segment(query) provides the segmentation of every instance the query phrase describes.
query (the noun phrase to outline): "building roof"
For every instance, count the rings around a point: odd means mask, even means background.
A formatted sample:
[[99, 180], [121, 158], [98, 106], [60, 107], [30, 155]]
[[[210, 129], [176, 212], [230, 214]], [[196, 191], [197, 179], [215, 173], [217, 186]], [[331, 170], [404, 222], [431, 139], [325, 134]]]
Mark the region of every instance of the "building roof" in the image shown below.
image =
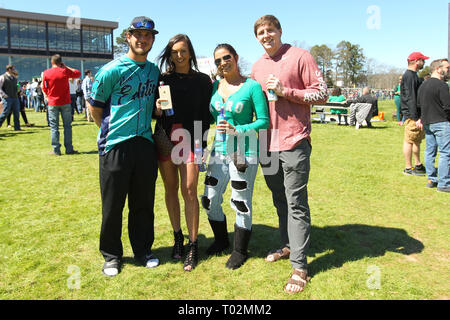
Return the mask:
[[[42, 21], [56, 23], [61, 23], [66, 24], [68, 16], [63, 16], [37, 13], [21, 11], [12, 10], [4, 9], [0, 9], [0, 17], [4, 17], [16, 19], [24, 19]], [[112, 21], [98, 20], [81, 18], [80, 21], [81, 25], [88, 26], [102, 27], [106, 28], [117, 29], [118, 27], [118, 22]]]

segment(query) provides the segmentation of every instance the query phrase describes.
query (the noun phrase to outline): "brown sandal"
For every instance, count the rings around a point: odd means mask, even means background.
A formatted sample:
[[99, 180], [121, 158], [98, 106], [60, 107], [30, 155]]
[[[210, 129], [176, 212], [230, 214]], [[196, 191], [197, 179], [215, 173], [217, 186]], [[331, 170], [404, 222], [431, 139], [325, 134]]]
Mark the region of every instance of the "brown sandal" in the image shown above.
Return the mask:
[[[305, 289], [307, 282], [309, 282], [310, 278], [305, 271], [297, 270], [299, 269], [294, 269], [287, 283], [284, 288], [284, 291], [288, 294], [293, 294], [301, 292]], [[299, 286], [300, 290], [296, 292], [290, 291], [287, 290], [287, 286], [290, 284], [292, 285]]]
[[273, 262], [277, 261], [281, 259], [288, 259], [290, 255], [290, 249], [286, 247], [283, 248], [269, 252], [265, 259], [265, 261], [269, 262]]

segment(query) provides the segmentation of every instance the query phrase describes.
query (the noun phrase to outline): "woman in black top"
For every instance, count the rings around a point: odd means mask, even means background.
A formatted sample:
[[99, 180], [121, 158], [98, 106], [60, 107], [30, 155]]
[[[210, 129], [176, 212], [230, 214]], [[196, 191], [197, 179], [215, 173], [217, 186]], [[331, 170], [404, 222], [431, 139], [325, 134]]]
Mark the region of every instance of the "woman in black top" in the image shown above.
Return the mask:
[[[212, 81], [206, 74], [199, 72], [194, 50], [188, 35], [178, 34], [171, 38], [159, 58], [161, 71], [165, 67], [165, 72], [161, 75], [160, 80], [170, 87], [172, 103], [174, 114], [169, 116], [164, 113], [156, 120], [170, 137], [174, 132], [173, 139], [175, 144], [182, 144], [183, 148], [181, 152], [172, 152], [172, 156], [164, 156], [158, 153], [158, 164], [165, 188], [165, 197], [166, 205], [174, 232], [175, 242], [172, 255], [173, 259], [181, 259], [184, 253], [184, 238], [180, 223], [180, 205], [178, 197], [178, 190], [180, 185], [185, 205], [185, 216], [189, 234], [189, 251], [184, 264], [184, 271], [190, 271], [196, 267], [198, 259], [198, 249], [197, 241], [199, 221], [199, 205], [197, 193], [199, 170], [198, 164], [194, 162], [194, 140], [199, 140], [202, 148], [206, 147], [206, 142], [202, 139], [209, 128], [210, 118], [209, 106], [212, 90]], [[162, 100], [158, 99], [157, 104], [161, 104]], [[181, 128], [185, 130], [176, 130]]]

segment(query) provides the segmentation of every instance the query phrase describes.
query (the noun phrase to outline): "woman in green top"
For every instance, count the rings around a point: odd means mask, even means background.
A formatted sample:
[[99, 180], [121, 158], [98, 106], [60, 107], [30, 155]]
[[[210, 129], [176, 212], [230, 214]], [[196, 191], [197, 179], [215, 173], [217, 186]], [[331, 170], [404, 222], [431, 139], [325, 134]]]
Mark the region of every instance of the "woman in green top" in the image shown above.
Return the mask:
[[[216, 121], [223, 107], [223, 109], [227, 120], [220, 120], [217, 126], [217, 133], [208, 167], [205, 182], [205, 190], [202, 200], [202, 204], [205, 209], [216, 240], [207, 250], [208, 255], [218, 254], [224, 251], [229, 245], [226, 220], [222, 207], [223, 195], [230, 179], [232, 191], [230, 204], [236, 213], [234, 244], [234, 249], [226, 264], [226, 268], [237, 269], [247, 260], [247, 250], [252, 228], [252, 196], [254, 183], [258, 167], [258, 130], [267, 129], [269, 125], [269, 119], [266, 98], [259, 83], [241, 75], [238, 66], [238, 55], [232, 46], [228, 44], [219, 44], [214, 52], [215, 63], [218, 68], [218, 73], [223, 79], [214, 83], [210, 107], [211, 114]], [[217, 139], [225, 132], [225, 139]]]
[[401, 92], [400, 88], [401, 86], [402, 76], [400, 76], [398, 85], [395, 87], [394, 92], [395, 90], [394, 96], [394, 100], [396, 105], [397, 111], [397, 121], [399, 125], [402, 125], [403, 123], [401, 109]]
[[[341, 88], [337, 87], [332, 90], [331, 96], [329, 98], [328, 102], [345, 104], [346, 103], [346, 99], [344, 95], [342, 95], [341, 90]], [[340, 125], [341, 121], [341, 114], [343, 115], [345, 123], [345, 125], [348, 125], [347, 118], [347, 110], [341, 109], [335, 109], [331, 108], [330, 111], [333, 114], [337, 114], [338, 116], [338, 125]]]

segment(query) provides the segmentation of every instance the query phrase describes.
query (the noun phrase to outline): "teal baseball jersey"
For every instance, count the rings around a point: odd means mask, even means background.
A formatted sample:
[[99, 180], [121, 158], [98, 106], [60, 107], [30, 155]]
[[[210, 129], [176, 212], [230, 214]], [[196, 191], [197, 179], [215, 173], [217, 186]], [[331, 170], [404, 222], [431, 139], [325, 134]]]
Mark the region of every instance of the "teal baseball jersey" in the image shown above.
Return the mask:
[[155, 101], [155, 94], [158, 86], [159, 70], [155, 64], [148, 61], [143, 63], [139, 63], [125, 56], [123, 56], [112, 61], [101, 68], [95, 77], [92, 87], [90, 102], [92, 106], [104, 109], [99, 133], [97, 139], [99, 154], [104, 155], [116, 145], [122, 142], [137, 136], [141, 136], [153, 142], [151, 123], [153, 109]]

